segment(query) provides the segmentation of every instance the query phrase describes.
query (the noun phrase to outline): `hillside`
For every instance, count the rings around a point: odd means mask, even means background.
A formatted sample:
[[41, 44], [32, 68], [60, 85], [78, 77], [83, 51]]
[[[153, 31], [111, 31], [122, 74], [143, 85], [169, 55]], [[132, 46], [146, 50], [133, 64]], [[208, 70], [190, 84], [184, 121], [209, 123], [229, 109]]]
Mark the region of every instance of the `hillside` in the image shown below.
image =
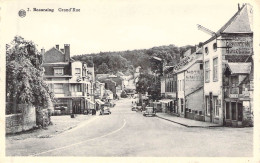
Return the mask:
[[86, 62], [89, 66], [93, 66], [93, 63], [95, 68], [95, 73], [116, 73], [120, 71], [126, 73], [132, 73], [136, 67], [140, 66], [145, 70], [146, 70], [151, 67], [150, 66], [149, 62], [149, 58], [155, 56], [163, 59], [166, 64], [171, 65], [178, 63], [179, 59], [183, 52], [184, 52], [192, 46], [188, 45], [183, 47], [178, 47], [174, 45], [170, 44], [172, 45], [154, 47], [149, 49], [133, 50], [122, 51], [114, 52], [104, 52], [88, 54], [77, 55], [72, 57], [74, 60], [78, 60]]

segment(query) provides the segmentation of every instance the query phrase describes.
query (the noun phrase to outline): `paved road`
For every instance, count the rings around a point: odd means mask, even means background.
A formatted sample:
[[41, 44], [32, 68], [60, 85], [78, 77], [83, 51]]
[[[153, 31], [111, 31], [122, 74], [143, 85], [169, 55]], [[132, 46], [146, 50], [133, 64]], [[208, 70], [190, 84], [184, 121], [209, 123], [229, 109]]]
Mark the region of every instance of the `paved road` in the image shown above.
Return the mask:
[[23, 140], [11, 141], [6, 141], [6, 155], [9, 156], [91, 156], [140, 156], [148, 156], [152, 157], [161, 156], [167, 157], [186, 156], [192, 156], [196, 157], [203, 156], [252, 156], [253, 148], [253, 128], [215, 128], [211, 129], [197, 128], [188, 128], [154, 117], [144, 117], [141, 113], [137, 113], [130, 110], [131, 104], [131, 99], [124, 99], [117, 102], [117, 106], [112, 109], [112, 115], [98, 116], [88, 121], [83, 122], [76, 128], [50, 138], [32, 138]]

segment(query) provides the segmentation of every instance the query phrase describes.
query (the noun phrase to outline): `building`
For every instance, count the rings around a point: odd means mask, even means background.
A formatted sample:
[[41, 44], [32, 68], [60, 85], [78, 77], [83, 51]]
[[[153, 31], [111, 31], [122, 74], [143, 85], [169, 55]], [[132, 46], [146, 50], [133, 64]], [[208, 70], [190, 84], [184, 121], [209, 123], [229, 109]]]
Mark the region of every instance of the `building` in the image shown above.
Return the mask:
[[95, 84], [95, 94], [94, 92], [95, 96], [95, 99], [102, 99], [104, 95], [105, 91], [105, 83], [102, 83], [98, 81], [96, 81]]
[[178, 107], [177, 114], [181, 117], [198, 120], [204, 120], [203, 115], [204, 115], [203, 106], [203, 58], [200, 53], [195, 52], [193, 55], [198, 55], [195, 59], [180, 69], [176, 72], [177, 76], [177, 95]]
[[248, 62], [249, 63], [227, 63], [226, 68], [223, 73], [224, 74], [223, 83], [224, 90], [225, 112], [226, 112], [225, 121], [226, 126], [251, 126], [253, 121], [252, 122], [253, 116], [253, 81], [253, 71], [250, 70], [254, 67], [252, 67], [252, 63]]
[[162, 100], [160, 100], [162, 107], [162, 112], [173, 113], [177, 113], [177, 104], [176, 100], [177, 82], [177, 78], [176, 74], [173, 73], [173, 66], [165, 66], [165, 67], [163, 71], [163, 76], [161, 76], [161, 94]]
[[44, 78], [48, 84], [51, 90], [53, 91], [56, 102], [54, 105], [54, 109], [62, 114], [81, 114], [87, 111], [87, 109], [94, 109], [94, 103], [93, 98], [90, 97], [93, 95], [93, 77], [89, 74], [94, 72], [89, 72], [86, 64], [82, 62], [78, 61], [74, 61], [74, 60], [70, 58], [70, 44], [65, 44], [63, 49], [59, 49], [59, 44], [45, 52], [42, 48], [43, 62], [43, 66], [45, 70], [44, 74]]
[[[238, 73], [234, 70], [232, 75], [233, 63], [241, 64], [242, 63], [248, 63], [253, 62], [252, 58], [253, 54], [253, 32], [252, 25], [253, 13], [252, 6], [248, 4], [244, 4], [241, 8], [238, 6], [238, 10], [232, 18], [219, 30], [208, 40], [203, 43], [203, 50], [204, 72], [204, 107], [206, 112], [205, 115], [205, 121], [210, 122], [216, 123], [222, 125], [230, 119], [230, 110], [242, 111], [232, 108], [234, 107], [238, 108], [242, 107], [237, 96], [231, 96], [236, 103], [230, 103], [230, 99], [225, 98], [224, 82], [223, 80], [224, 74], [224, 70], [229, 71], [231, 71], [231, 76]], [[248, 103], [242, 102], [243, 107], [247, 107]], [[225, 68], [229, 66], [228, 70]], [[242, 67], [237, 69], [243, 69]]]

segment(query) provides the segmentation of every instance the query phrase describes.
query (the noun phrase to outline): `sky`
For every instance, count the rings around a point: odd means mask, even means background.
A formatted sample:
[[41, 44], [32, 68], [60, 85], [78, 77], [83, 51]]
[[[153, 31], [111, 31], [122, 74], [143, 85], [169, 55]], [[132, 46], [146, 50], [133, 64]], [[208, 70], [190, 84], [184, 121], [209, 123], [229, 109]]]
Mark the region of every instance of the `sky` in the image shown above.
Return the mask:
[[[58, 0], [54, 1], [16, 1], [12, 0], [4, 3], [2, 7], [2, 27], [4, 35], [4, 43], [10, 43], [14, 36], [19, 35], [23, 37], [27, 40], [31, 40], [37, 44], [39, 49], [44, 48], [47, 50], [58, 44], [62, 47], [66, 44], [70, 44], [71, 56], [75, 55], [104, 52], [105, 51], [117, 51], [139, 49], [149, 48], [157, 46], [173, 44], [177, 46], [194, 45], [207, 40], [211, 36], [197, 29], [197, 23], [215, 32], [229, 20], [238, 11], [238, 3], [242, 4], [246, 1], [233, 0], [219, 1], [212, 1], [198, 0], [194, 1], [182, 0], [103, 0], [67, 1]], [[59, 12], [59, 8], [62, 9], [75, 8], [80, 9], [80, 12]], [[32, 8], [43, 9], [54, 9], [54, 12], [35, 12]], [[22, 18], [18, 16], [18, 11], [22, 9], [26, 10], [26, 16]], [[28, 7], [31, 11], [28, 12]]]

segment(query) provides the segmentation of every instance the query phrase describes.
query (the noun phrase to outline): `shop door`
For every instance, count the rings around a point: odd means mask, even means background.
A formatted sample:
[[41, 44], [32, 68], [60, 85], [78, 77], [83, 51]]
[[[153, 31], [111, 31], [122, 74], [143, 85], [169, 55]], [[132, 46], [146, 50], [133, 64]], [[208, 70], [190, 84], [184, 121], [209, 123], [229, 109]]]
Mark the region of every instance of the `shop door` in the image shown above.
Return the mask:
[[242, 123], [243, 115], [243, 107], [242, 103], [238, 103], [238, 121], [241, 121]]
[[73, 107], [73, 114], [81, 114], [81, 101], [73, 101], [72, 105]]
[[211, 91], [209, 94], [210, 108], [210, 122], [213, 122], [213, 96]]
[[232, 116], [232, 120], [237, 120], [237, 116], [236, 113], [237, 115], [236, 110], [237, 112], [236, 106], [236, 102], [231, 102], [231, 108]]
[[170, 112], [173, 112], [173, 102], [171, 100], [170, 105]]

